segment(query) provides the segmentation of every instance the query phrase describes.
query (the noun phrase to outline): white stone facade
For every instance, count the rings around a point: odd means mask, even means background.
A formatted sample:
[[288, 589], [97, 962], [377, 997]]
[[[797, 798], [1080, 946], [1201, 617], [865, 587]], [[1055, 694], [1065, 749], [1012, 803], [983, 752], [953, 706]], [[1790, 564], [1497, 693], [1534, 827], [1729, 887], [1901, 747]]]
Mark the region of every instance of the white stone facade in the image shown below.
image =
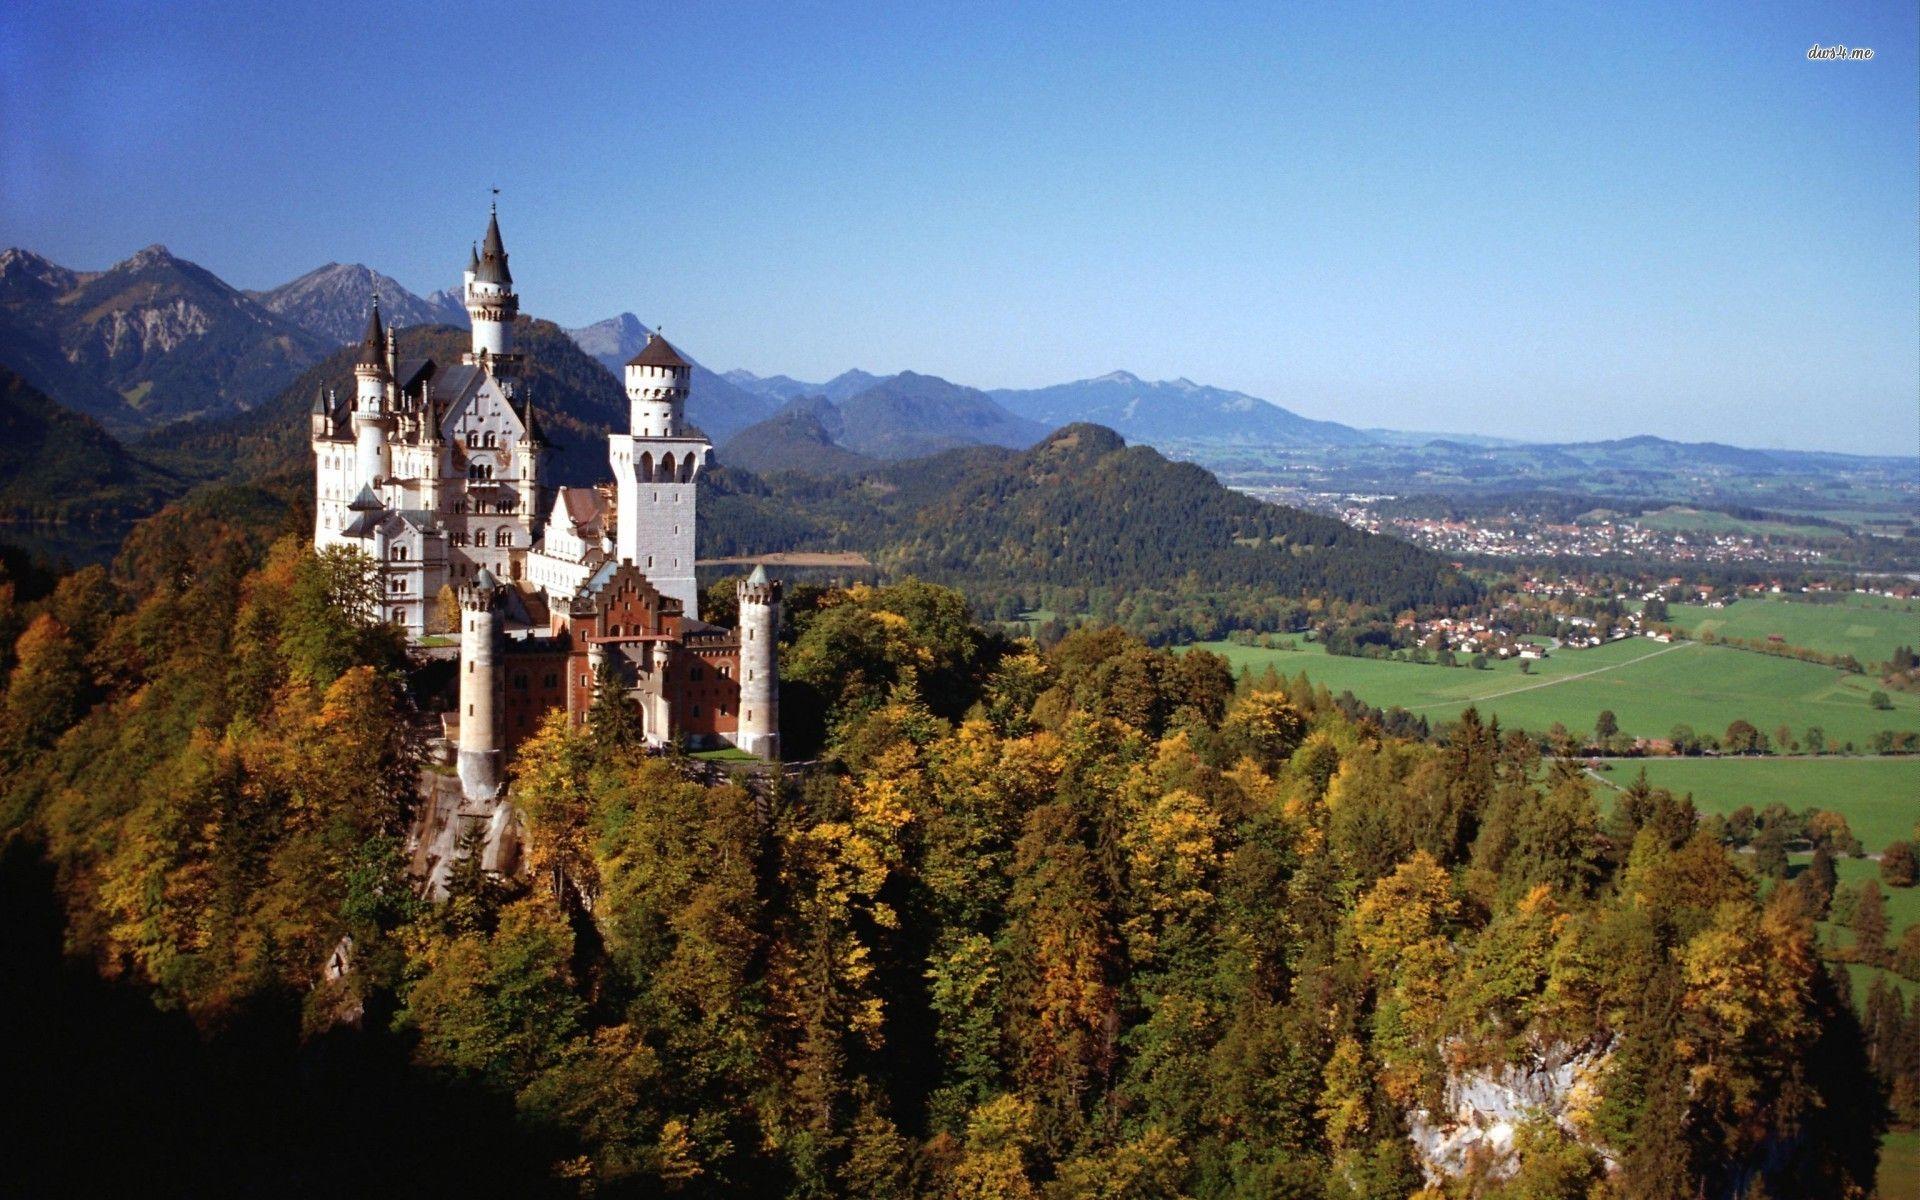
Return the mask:
[[310, 423], [316, 468], [315, 546], [355, 546], [382, 565], [382, 615], [416, 638], [437, 630], [441, 589], [458, 588], [485, 569], [502, 581], [522, 580], [537, 525], [545, 447], [518, 392], [520, 360], [511, 347], [512, 320], [518, 309], [495, 222], [488, 229], [487, 254], [467, 271], [468, 308], [474, 322], [472, 348], [459, 365], [439, 370], [432, 362], [402, 362], [396, 338], [373, 313], [355, 370], [356, 393], [349, 403], [330, 393], [316, 398]]

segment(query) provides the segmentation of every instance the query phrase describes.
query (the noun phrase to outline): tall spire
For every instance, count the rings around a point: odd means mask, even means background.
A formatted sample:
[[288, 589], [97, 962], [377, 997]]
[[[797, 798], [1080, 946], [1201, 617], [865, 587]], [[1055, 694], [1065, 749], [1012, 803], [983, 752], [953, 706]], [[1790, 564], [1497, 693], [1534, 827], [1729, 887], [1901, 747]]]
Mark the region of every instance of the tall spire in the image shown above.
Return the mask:
[[376, 367], [385, 372], [387, 365], [387, 342], [380, 316], [377, 293], [374, 298], [356, 366], [363, 367]]
[[508, 265], [508, 258], [499, 229], [497, 218], [497, 209], [490, 210], [489, 224], [480, 248], [478, 263], [475, 268], [477, 279], [484, 282], [510, 284], [512, 280]]

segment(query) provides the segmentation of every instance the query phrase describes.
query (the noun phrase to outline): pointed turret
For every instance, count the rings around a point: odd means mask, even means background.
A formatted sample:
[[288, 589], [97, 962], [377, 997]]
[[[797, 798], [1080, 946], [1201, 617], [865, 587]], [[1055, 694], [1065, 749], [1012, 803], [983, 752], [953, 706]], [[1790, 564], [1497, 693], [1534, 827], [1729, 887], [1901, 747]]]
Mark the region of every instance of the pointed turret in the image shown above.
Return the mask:
[[316, 417], [325, 417], [329, 415], [326, 391], [323, 386], [316, 385], [316, 394], [310, 410], [311, 414]]
[[530, 445], [539, 446], [547, 445], [546, 437], [537, 424], [535, 409], [530, 395], [526, 398], [522, 415], [523, 424], [526, 432], [526, 440]]
[[388, 346], [379, 311], [377, 295], [372, 306], [356, 364], [356, 369], [369, 368], [379, 371], [383, 376], [388, 370]]
[[363, 485], [360, 491], [348, 507], [352, 511], [358, 512], [377, 511], [383, 508], [383, 504], [373, 491], [371, 485]]
[[508, 256], [503, 244], [495, 212], [490, 214], [489, 225], [480, 249], [477, 264], [474, 268], [476, 280], [490, 283], [509, 284], [513, 281], [508, 266]]
[[470, 260], [467, 270], [470, 274], [478, 271], [480, 264], [478, 246], [477, 242], [470, 244]]
[[[500, 232], [496, 212], [491, 212], [486, 234], [470, 261], [464, 284], [465, 302], [472, 328], [472, 348], [468, 362], [478, 361], [483, 353], [493, 360], [506, 359], [513, 355], [512, 325], [518, 314], [518, 299], [513, 290], [507, 255]], [[512, 372], [517, 357], [510, 362], [490, 368], [497, 372]]]

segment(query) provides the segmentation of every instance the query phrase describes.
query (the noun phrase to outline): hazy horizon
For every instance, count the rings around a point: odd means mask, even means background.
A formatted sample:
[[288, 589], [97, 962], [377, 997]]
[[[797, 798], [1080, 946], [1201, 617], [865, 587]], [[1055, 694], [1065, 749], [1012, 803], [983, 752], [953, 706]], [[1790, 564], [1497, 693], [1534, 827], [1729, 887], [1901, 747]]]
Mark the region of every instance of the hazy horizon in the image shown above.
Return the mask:
[[[422, 295], [456, 283], [494, 185], [525, 310], [575, 327], [631, 310], [713, 367], [822, 380], [847, 369], [915, 370], [983, 388], [1044, 386], [1125, 369], [1145, 379], [1187, 378], [1351, 425], [1573, 441], [1633, 436], [1888, 455], [1920, 450], [1920, 191], [1913, 22], [1873, 8], [1539, 13], [1523, 8], [1353, 17], [1217, 8], [1201, 19], [1159, 9], [779, 10], [558, 14], [479, 6], [420, 13], [348, 5], [313, 14], [212, 8], [187, 16], [29, 4], [16, 8], [0, 70], [0, 241], [94, 270], [158, 241], [242, 288], [271, 288], [329, 261], [365, 263]], [[1807, 61], [1813, 43], [1873, 48], [1867, 62]]]

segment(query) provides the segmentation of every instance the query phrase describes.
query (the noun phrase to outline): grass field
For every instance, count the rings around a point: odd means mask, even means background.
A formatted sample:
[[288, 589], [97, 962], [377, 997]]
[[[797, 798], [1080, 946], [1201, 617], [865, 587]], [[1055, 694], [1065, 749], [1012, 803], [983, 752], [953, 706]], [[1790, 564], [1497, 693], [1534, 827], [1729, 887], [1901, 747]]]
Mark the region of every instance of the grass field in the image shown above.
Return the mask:
[[1699, 532], [1711, 534], [1746, 534], [1758, 536], [1792, 537], [1810, 540], [1836, 540], [1844, 535], [1842, 531], [1822, 526], [1735, 517], [1728, 513], [1673, 506], [1659, 511], [1647, 513], [1636, 519], [1639, 524], [1649, 528], [1672, 532]]
[[1606, 777], [1614, 786], [1625, 787], [1643, 767], [1652, 785], [1691, 795], [1700, 812], [1726, 815], [1746, 804], [1758, 811], [1775, 802], [1797, 811], [1814, 806], [1842, 813], [1869, 852], [1879, 853], [1889, 841], [1912, 839], [1915, 822], [1920, 820], [1920, 758], [1722, 758], [1614, 760]]
[[1860, 597], [1883, 602], [1876, 606], [1849, 603], [1819, 604], [1769, 599], [1741, 600], [1721, 610], [1699, 605], [1670, 605], [1670, 623], [1691, 633], [1711, 632], [1719, 636], [1761, 640], [1777, 633], [1787, 643], [1833, 654], [1852, 654], [1869, 668], [1888, 659], [1896, 645], [1920, 646], [1920, 605], [1878, 597]]
[[1557, 722], [1576, 732], [1591, 731], [1599, 710], [1612, 709], [1622, 729], [1632, 735], [1664, 738], [1677, 723], [1719, 735], [1733, 720], [1744, 718], [1769, 733], [1784, 723], [1799, 737], [1808, 726], [1820, 725], [1835, 748], [1850, 740], [1864, 750], [1875, 731], [1920, 729], [1920, 695], [1893, 693], [1894, 711], [1874, 711], [1867, 703], [1875, 681], [1815, 664], [1727, 648], [1680, 642], [1664, 645], [1644, 639], [1627, 639], [1589, 650], [1556, 652], [1522, 675], [1516, 662], [1498, 663], [1486, 671], [1334, 656], [1312, 649], [1291, 652], [1215, 642], [1202, 645], [1259, 674], [1270, 663], [1289, 678], [1302, 671], [1337, 694], [1349, 690], [1369, 704], [1385, 708], [1397, 705], [1434, 720], [1452, 719], [1470, 704], [1512, 726], [1543, 732]]
[[1882, 1156], [1875, 1190], [1876, 1200], [1920, 1200], [1920, 1131], [1895, 1131], [1887, 1134], [1882, 1143]]

